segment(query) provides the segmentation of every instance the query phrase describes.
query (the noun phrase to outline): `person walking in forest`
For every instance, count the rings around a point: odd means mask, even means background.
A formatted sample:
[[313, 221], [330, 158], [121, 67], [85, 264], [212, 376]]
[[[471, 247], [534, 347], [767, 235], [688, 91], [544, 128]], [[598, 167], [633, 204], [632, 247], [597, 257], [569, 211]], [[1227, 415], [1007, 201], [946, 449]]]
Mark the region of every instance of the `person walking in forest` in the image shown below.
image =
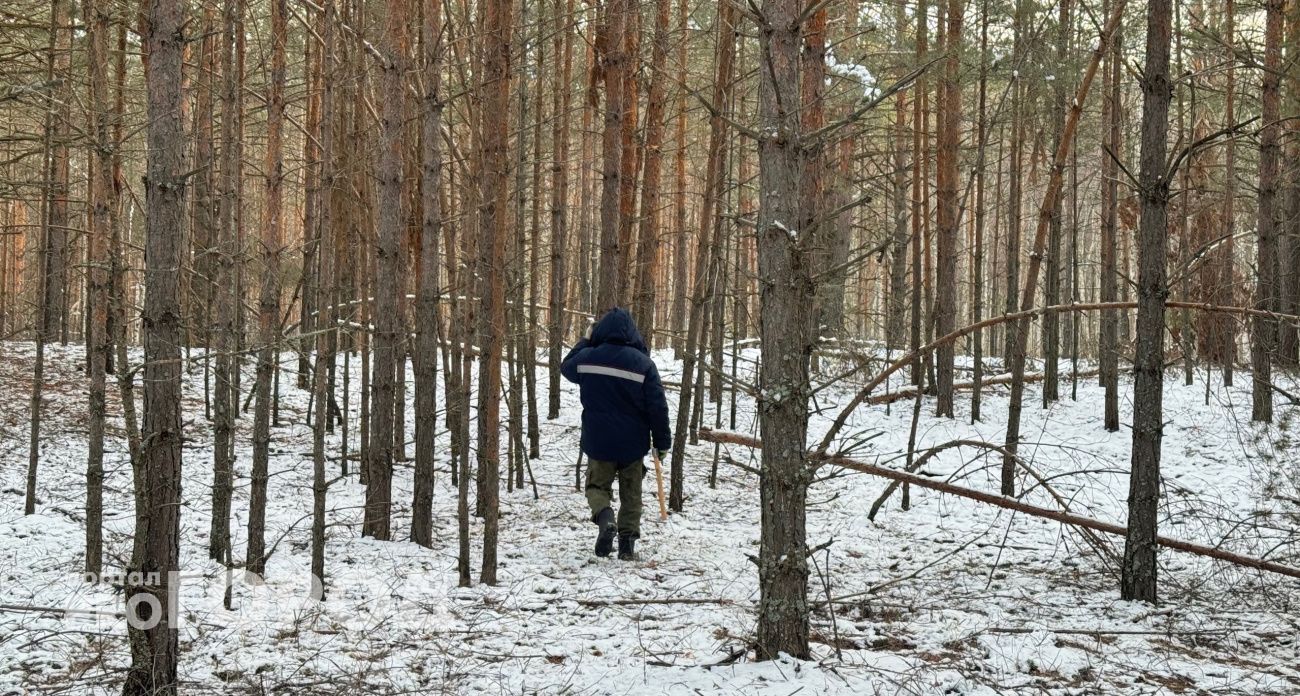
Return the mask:
[[[594, 522], [599, 528], [595, 549], [596, 556], [607, 557], [611, 551], [616, 530], [618, 535], [618, 559], [631, 561], [640, 529], [642, 480], [646, 472], [643, 458], [653, 444], [661, 462], [672, 444], [666, 398], [657, 368], [630, 314], [623, 308], [614, 308], [593, 324], [563, 360], [561, 370], [566, 379], [579, 385], [583, 405], [581, 447], [589, 459], [585, 492]], [[612, 484], [618, 478], [620, 505], [616, 524], [612, 504]]]

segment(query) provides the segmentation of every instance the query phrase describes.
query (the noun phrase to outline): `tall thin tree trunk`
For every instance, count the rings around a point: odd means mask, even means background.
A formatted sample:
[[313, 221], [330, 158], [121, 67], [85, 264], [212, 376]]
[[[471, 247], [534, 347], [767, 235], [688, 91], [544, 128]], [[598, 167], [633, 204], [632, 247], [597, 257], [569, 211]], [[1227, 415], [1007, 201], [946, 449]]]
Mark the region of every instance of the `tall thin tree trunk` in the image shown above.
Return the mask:
[[1121, 598], [1155, 603], [1157, 571], [1156, 558], [1157, 513], [1160, 487], [1160, 451], [1162, 435], [1162, 400], [1164, 364], [1165, 303], [1168, 293], [1166, 278], [1167, 212], [1170, 185], [1166, 162], [1169, 107], [1173, 87], [1169, 76], [1172, 15], [1172, 0], [1148, 0], [1145, 60], [1141, 83], [1144, 96], [1142, 117], [1139, 186], [1141, 211], [1138, 231], [1139, 257], [1137, 335], [1134, 370], [1132, 458], [1128, 503], [1128, 524], [1122, 569]]
[[553, 155], [551, 187], [551, 259], [548, 328], [548, 420], [559, 418], [561, 388], [560, 371], [565, 321], [568, 245], [569, 119], [572, 91], [573, 0], [567, 0], [561, 12], [561, 0], [553, 0], [553, 17], [554, 53], [559, 67], [559, 83], [553, 91], [552, 145]]
[[277, 371], [276, 356], [280, 322], [279, 283], [283, 218], [282, 211], [283, 165], [281, 157], [285, 111], [284, 93], [286, 76], [287, 0], [271, 0], [271, 62], [268, 89], [267, 143], [263, 170], [265, 179], [265, 203], [261, 225], [261, 252], [263, 263], [259, 301], [259, 343], [254, 420], [248, 535], [247, 570], [258, 575], [265, 574], [265, 522], [269, 477], [269, 455], [273, 380]]
[[380, 115], [380, 145], [376, 170], [377, 192], [377, 242], [374, 247], [375, 265], [373, 313], [374, 335], [370, 405], [370, 428], [366, 469], [367, 476], [363, 533], [379, 540], [390, 539], [392, 479], [394, 458], [395, 402], [398, 356], [403, 337], [399, 309], [398, 265], [404, 263], [401, 251], [404, 219], [403, 190], [403, 140], [406, 111], [403, 78], [405, 71], [407, 4], [402, 0], [388, 0], [385, 5], [380, 92], [384, 95]]
[[620, 273], [623, 255], [626, 251], [620, 244], [620, 210], [623, 149], [622, 126], [625, 115], [624, 83], [626, 55], [624, 34], [628, 16], [634, 7], [630, 0], [608, 0], [603, 7], [603, 15], [596, 39], [596, 50], [605, 86], [605, 106], [602, 142], [602, 181], [600, 211], [600, 250], [599, 277], [595, 314], [599, 314], [619, 304]]
[[[1103, 130], [1101, 160], [1102, 185], [1101, 198], [1100, 253], [1101, 258], [1099, 298], [1103, 302], [1115, 302], [1117, 296], [1118, 272], [1116, 260], [1118, 232], [1119, 172], [1117, 161], [1121, 156], [1120, 101], [1120, 75], [1122, 71], [1121, 38], [1118, 29], [1106, 62], [1105, 90], [1102, 107]], [[1118, 392], [1119, 324], [1121, 317], [1119, 310], [1102, 310], [1100, 318], [1098, 353], [1100, 382], [1104, 392], [1104, 429], [1112, 432], [1119, 431]]]
[[482, 151], [483, 170], [480, 179], [481, 200], [478, 274], [481, 279], [479, 295], [483, 308], [478, 325], [480, 346], [478, 408], [478, 467], [484, 473], [479, 495], [484, 511], [483, 557], [479, 581], [493, 586], [497, 581], [497, 545], [499, 518], [499, 462], [501, 367], [506, 327], [504, 283], [509, 164], [508, 159], [510, 77], [513, 0], [487, 0], [484, 10], [483, 76]]
[[[945, 69], [941, 86], [943, 115], [938, 145], [937, 178], [938, 235], [937, 244], [937, 290], [935, 314], [937, 335], [946, 335], [956, 327], [957, 306], [958, 247], [960, 240], [958, 162], [961, 119], [960, 54], [964, 3], [960, 0], [948, 0]], [[936, 354], [937, 392], [937, 415], [950, 417], [954, 415], [953, 379], [955, 345], [947, 342]]]
[[[894, 106], [894, 126], [892, 136], [892, 234], [889, 258], [889, 310], [886, 321], [886, 346], [889, 351], [905, 347], [907, 339], [905, 335], [906, 328], [908, 287], [907, 282], [909, 229], [908, 190], [908, 177], [909, 169], [907, 144], [908, 136], [906, 119], [907, 107], [907, 90], [896, 94]], [[894, 15], [895, 47], [902, 55], [904, 34], [907, 22], [904, 3], [895, 5]], [[900, 70], [900, 78], [908, 72], [905, 67]]]
[[[923, 117], [927, 82], [923, 73], [915, 82], [912, 115], [911, 229], [910, 259], [911, 271], [910, 326], [910, 349], [917, 352], [922, 342], [922, 273], [923, 265], [922, 242], [925, 213], [923, 190], [928, 186], [923, 174], [922, 163], [925, 158]], [[926, 59], [928, 48], [928, 15], [927, 0], [919, 0], [916, 13], [917, 30], [916, 49], [916, 60], [919, 65]], [[923, 362], [918, 355], [911, 367], [911, 382], [919, 387], [925, 380]]]
[[[1257, 225], [1257, 270], [1255, 308], [1267, 311], [1278, 311], [1278, 180], [1280, 145], [1280, 79], [1283, 0], [1265, 0], [1265, 37], [1261, 92], [1262, 126], [1260, 137], [1258, 212]], [[1277, 321], [1256, 314], [1252, 319], [1251, 343], [1252, 381], [1252, 421], [1272, 422], [1273, 414], [1271, 372], [1273, 355], [1276, 349], [1278, 328]]]
[[319, 265], [315, 285], [317, 299], [315, 305], [320, 313], [316, 325], [321, 328], [315, 339], [316, 352], [312, 372], [314, 409], [313, 420], [313, 507], [311, 571], [323, 594], [325, 585], [325, 543], [327, 482], [325, 436], [329, 428], [330, 412], [328, 408], [330, 369], [335, 360], [334, 346], [336, 334], [333, 330], [335, 310], [331, 305], [335, 296], [334, 241], [332, 210], [332, 195], [334, 184], [334, 94], [333, 77], [335, 0], [323, 0], [323, 15], [319, 23], [321, 60], [318, 65], [320, 86], [319, 143], [320, 171], [316, 194], [318, 210], [316, 238]]
[[809, 657], [808, 568], [805, 522], [807, 487], [812, 474], [806, 460], [810, 359], [815, 339], [809, 309], [816, 295], [807, 258], [809, 238], [790, 224], [799, 217], [799, 179], [804, 170], [800, 118], [800, 12], [803, 4], [797, 0], [764, 0], [759, 35], [762, 52], [759, 88], [759, 109], [762, 137], [759, 142], [759, 184], [761, 192], [758, 223], [761, 300], [761, 393], [766, 395], [759, 407], [761, 437], [767, 445], [762, 451], [760, 485], [761, 524], [760, 531], [757, 649], [761, 659], [776, 659], [782, 652], [801, 659]]
[[439, 248], [442, 222], [441, 207], [441, 124], [443, 107], [441, 89], [441, 3], [434, 2], [424, 5], [421, 42], [425, 80], [421, 121], [421, 172], [420, 189], [422, 208], [417, 316], [418, 344], [415, 368], [416, 416], [416, 444], [411, 540], [426, 547], [432, 547], [432, 516], [437, 416], [436, 411], [438, 336], [439, 269], [442, 262]]
[[110, 11], [93, 0], [86, 0], [84, 13], [89, 47], [91, 131], [94, 138], [94, 163], [91, 188], [89, 256], [90, 303], [92, 311], [88, 344], [90, 348], [88, 359], [90, 371], [87, 480], [85, 573], [96, 576], [101, 572], [103, 551], [102, 504], [106, 379], [106, 365], [109, 352], [108, 313], [110, 213], [116, 186], [114, 179], [111, 135], [109, 126], [110, 108], [108, 90], [108, 43], [110, 27]]
[[[43, 400], [45, 349], [56, 323], [58, 298], [50, 286], [56, 282], [56, 258], [60, 253], [66, 222], [58, 223], [55, 217], [58, 169], [57, 141], [59, 137], [56, 96], [52, 91], [43, 123], [42, 149], [43, 189], [40, 207], [40, 231], [36, 280], [38, 303], [34, 322], [35, 356], [29, 409], [30, 419], [28, 457], [24, 511], [26, 515], [34, 514], [36, 504]], [[64, 14], [63, 0], [53, 0], [51, 8], [46, 81], [53, 83], [62, 59], [58, 57], [67, 51], [59, 45], [64, 32], [59, 28], [69, 20]]]
[[238, 398], [234, 374], [239, 365], [231, 354], [236, 345], [236, 317], [238, 299], [234, 292], [235, 280], [236, 240], [238, 181], [243, 176], [237, 140], [240, 99], [237, 52], [240, 46], [235, 36], [242, 26], [242, 0], [225, 0], [223, 9], [222, 58], [223, 89], [221, 119], [221, 184], [214, 278], [216, 324], [214, 328], [216, 357], [213, 406], [214, 426], [212, 509], [209, 539], [209, 557], [220, 562], [229, 562], [231, 554], [230, 516], [233, 487], [233, 447], [234, 421]]
[[[1063, 191], [1053, 205], [1054, 213], [1049, 227], [1044, 288], [1044, 302], [1049, 305], [1060, 304], [1062, 279]], [[1043, 317], [1042, 326], [1043, 364], [1044, 376], [1042, 396], [1044, 407], [1059, 399], [1059, 369], [1061, 326], [1061, 317], [1054, 312]], [[1059, 70], [1065, 71], [1069, 55], [1071, 0], [1059, 0], [1058, 8], [1056, 59]], [[1052, 83], [1053, 99], [1056, 113], [1066, 113], [1067, 81], [1064, 75], [1059, 75]], [[1061, 120], [1054, 120], [1052, 126], [1052, 139], [1053, 149], [1059, 148], [1061, 137]]]
[[671, 314], [672, 343], [675, 354], [680, 359], [685, 348], [686, 328], [686, 306], [689, 252], [687, 240], [687, 185], [686, 181], [687, 139], [686, 123], [687, 115], [687, 48], [689, 32], [689, 13], [688, 0], [679, 0], [677, 32], [677, 94], [675, 173], [673, 265], [673, 284]]
[[659, 278], [660, 242], [660, 227], [662, 150], [665, 138], [665, 111], [667, 99], [669, 30], [671, 0], [656, 0], [650, 67], [652, 71], [647, 97], [645, 152], [638, 240], [638, 278], [634, 308], [634, 316], [648, 345], [654, 346], [655, 308]]
[[[978, 325], [982, 318], [984, 306], [985, 250], [985, 188], [988, 142], [988, 131], [987, 108], [989, 0], [982, 0], [980, 16], [980, 54], [977, 129], [976, 141], [979, 149], [975, 174], [975, 198], [971, 301], [971, 322]], [[981, 421], [982, 386], [984, 366], [983, 332], [977, 329], [974, 333], [971, 342], [973, 369], [973, 388], [971, 406], [971, 423]]]
[[186, 190], [184, 146], [181, 122], [183, 56], [185, 41], [186, 4], [181, 0], [151, 0], [147, 3], [145, 80], [148, 97], [147, 139], [145, 293], [142, 332], [144, 347], [144, 408], [141, 467], [135, 507], [135, 546], [128, 570], [150, 580], [126, 587], [127, 604], [134, 608], [136, 622], [128, 622], [128, 640], [131, 647], [131, 665], [125, 679], [123, 696], [171, 696], [177, 692], [178, 645], [176, 588], [171, 584], [179, 570], [182, 444], [180, 277]]
[[700, 215], [700, 229], [697, 240], [690, 307], [686, 321], [688, 325], [683, 357], [681, 386], [670, 466], [669, 508], [680, 513], [684, 502], [684, 466], [685, 444], [690, 431], [692, 398], [696, 393], [696, 367], [702, 342], [705, 306], [708, 299], [710, 272], [708, 260], [717, 230], [715, 210], [724, 178], [722, 169], [726, 127], [722, 112], [730, 101], [732, 73], [735, 56], [735, 9], [729, 2], [717, 5], [715, 60], [716, 68], [712, 104], [715, 111], [710, 118], [710, 134], [706, 165], [705, 188]]
[[[1236, 177], [1236, 138], [1228, 138], [1225, 144], [1224, 202], [1223, 207], [1225, 241], [1223, 246], [1217, 297], [1219, 303], [1228, 306], [1235, 306], [1235, 276], [1234, 271], [1236, 226], [1235, 219]], [[1235, 35], [1235, 0], [1227, 0], [1224, 7], [1225, 25], [1223, 32], [1227, 65], [1224, 104], [1224, 117], [1225, 127], [1235, 125], [1236, 70]], [[1236, 323], [1232, 317], [1224, 317], [1220, 319], [1223, 360], [1223, 379], [1225, 387], [1232, 387], [1237, 348]]]
[[52, 83], [49, 127], [51, 131], [46, 186], [48, 199], [46, 244], [49, 249], [41, 321], [48, 340], [57, 339], [66, 345], [68, 338], [69, 268], [71, 247], [69, 198], [70, 190], [70, 142], [72, 138], [71, 117], [72, 94], [70, 74], [73, 26], [71, 0], [53, 0], [51, 22], [50, 79]]

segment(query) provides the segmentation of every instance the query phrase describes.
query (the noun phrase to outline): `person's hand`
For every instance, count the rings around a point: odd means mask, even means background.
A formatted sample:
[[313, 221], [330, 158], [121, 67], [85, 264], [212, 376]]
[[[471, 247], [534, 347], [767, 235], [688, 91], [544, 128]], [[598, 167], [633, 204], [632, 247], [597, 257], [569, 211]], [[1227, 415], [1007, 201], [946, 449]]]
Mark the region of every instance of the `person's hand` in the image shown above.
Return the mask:
[[670, 451], [665, 449], [661, 449], [656, 452], [658, 458], [660, 462], [666, 461], [669, 455]]
[[592, 337], [594, 328], [594, 323], [588, 326], [583, 336], [584, 339], [590, 341]]

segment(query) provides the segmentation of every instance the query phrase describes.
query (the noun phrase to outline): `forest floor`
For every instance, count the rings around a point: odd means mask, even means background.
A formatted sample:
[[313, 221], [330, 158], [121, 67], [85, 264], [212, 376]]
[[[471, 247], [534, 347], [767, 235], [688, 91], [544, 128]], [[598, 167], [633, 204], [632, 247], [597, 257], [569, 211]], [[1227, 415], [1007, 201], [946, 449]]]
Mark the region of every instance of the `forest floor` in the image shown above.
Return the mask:
[[[455, 498], [446, 469], [446, 432], [440, 438], [433, 549], [360, 537], [362, 489], [354, 475], [335, 481], [329, 492], [326, 602], [308, 598], [311, 459], [306, 394], [284, 373], [279, 423], [273, 434], [267, 539], [274, 550], [263, 587], [236, 586], [231, 611], [222, 608], [224, 569], [207, 558], [212, 445], [203, 405], [203, 372], [187, 373], [182, 527], [181, 676], [186, 694], [562, 693], [567, 694], [1298, 694], [1300, 685], [1300, 582], [1170, 551], [1160, 552], [1161, 606], [1119, 601], [1116, 557], [1123, 539], [1106, 538], [1100, 551], [1072, 528], [971, 501], [914, 489], [906, 512], [895, 495], [872, 523], [866, 516], [885, 481], [824, 466], [810, 492], [808, 543], [830, 545], [814, 555], [810, 595], [821, 603], [812, 617], [814, 661], [754, 662], [746, 649], [754, 632], [759, 508], [756, 453], [739, 447], [689, 446], [685, 512], [654, 522], [653, 477], [646, 481], [646, 520], [636, 562], [596, 559], [584, 497], [574, 487], [580, 412], [576, 387], [564, 384], [562, 418], [541, 423], [541, 458], [531, 463], [538, 486], [503, 493], [500, 584], [457, 588]], [[80, 348], [49, 348], [37, 514], [22, 515], [33, 345], [4, 342], [0, 357], [0, 694], [114, 694], [129, 660], [119, 590], [82, 581], [86, 399]], [[1189, 387], [1171, 370], [1166, 382], [1161, 533], [1300, 566], [1300, 409], [1282, 404], [1274, 427], [1251, 426], [1248, 377], [1224, 390], [1216, 373], [1207, 405], [1204, 370]], [[1080, 380], [1076, 402], [1065, 379], [1060, 401], [1043, 410], [1039, 384], [1026, 389], [1023, 457], [1078, 514], [1124, 523], [1130, 430], [1108, 433], [1101, 428], [1102, 393], [1093, 379]], [[133, 518], [131, 473], [119, 418], [112, 418], [106, 463], [106, 559], [119, 572], [129, 554]], [[858, 458], [901, 468], [913, 412], [911, 400], [859, 409], [847, 430]], [[916, 436], [922, 448], [963, 437], [1001, 443], [1007, 400], [1004, 387], [985, 393], [983, 422], [969, 424], [969, 392], [959, 395], [956, 419], [936, 419], [927, 396]], [[926, 464], [924, 473], [996, 492], [999, 462], [980, 451], [952, 448]], [[240, 419], [233, 529], [237, 561], [244, 551], [252, 414]], [[818, 392], [810, 438], [823, 433], [857, 384], [846, 381]], [[406, 461], [395, 474], [394, 538], [408, 537], [412, 470]], [[742, 396], [733, 427], [725, 398], [721, 424], [741, 432], [756, 433], [754, 403]], [[1024, 498], [1049, 508], [1058, 504], [1037, 485]], [[681, 366], [657, 354], [665, 379], [676, 380]], [[1131, 384], [1121, 386], [1121, 421], [1129, 422]], [[35, 607], [105, 611], [109, 615], [39, 611]], [[352, 360], [355, 414], [360, 361]], [[474, 521], [475, 579], [481, 523]], [[709, 466], [717, 460], [717, 486], [708, 486]], [[824, 375], [845, 369], [827, 362]]]

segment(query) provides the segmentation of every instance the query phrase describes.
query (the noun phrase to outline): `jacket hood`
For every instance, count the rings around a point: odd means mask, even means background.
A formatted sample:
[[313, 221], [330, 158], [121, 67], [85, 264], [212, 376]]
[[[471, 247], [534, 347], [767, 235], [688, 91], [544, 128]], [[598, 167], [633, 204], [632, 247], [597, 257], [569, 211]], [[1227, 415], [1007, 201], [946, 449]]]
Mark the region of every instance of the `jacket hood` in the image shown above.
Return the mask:
[[591, 341], [593, 345], [608, 343], [624, 345], [634, 348], [648, 355], [649, 352], [629, 312], [622, 308], [614, 308], [605, 314], [594, 326]]

